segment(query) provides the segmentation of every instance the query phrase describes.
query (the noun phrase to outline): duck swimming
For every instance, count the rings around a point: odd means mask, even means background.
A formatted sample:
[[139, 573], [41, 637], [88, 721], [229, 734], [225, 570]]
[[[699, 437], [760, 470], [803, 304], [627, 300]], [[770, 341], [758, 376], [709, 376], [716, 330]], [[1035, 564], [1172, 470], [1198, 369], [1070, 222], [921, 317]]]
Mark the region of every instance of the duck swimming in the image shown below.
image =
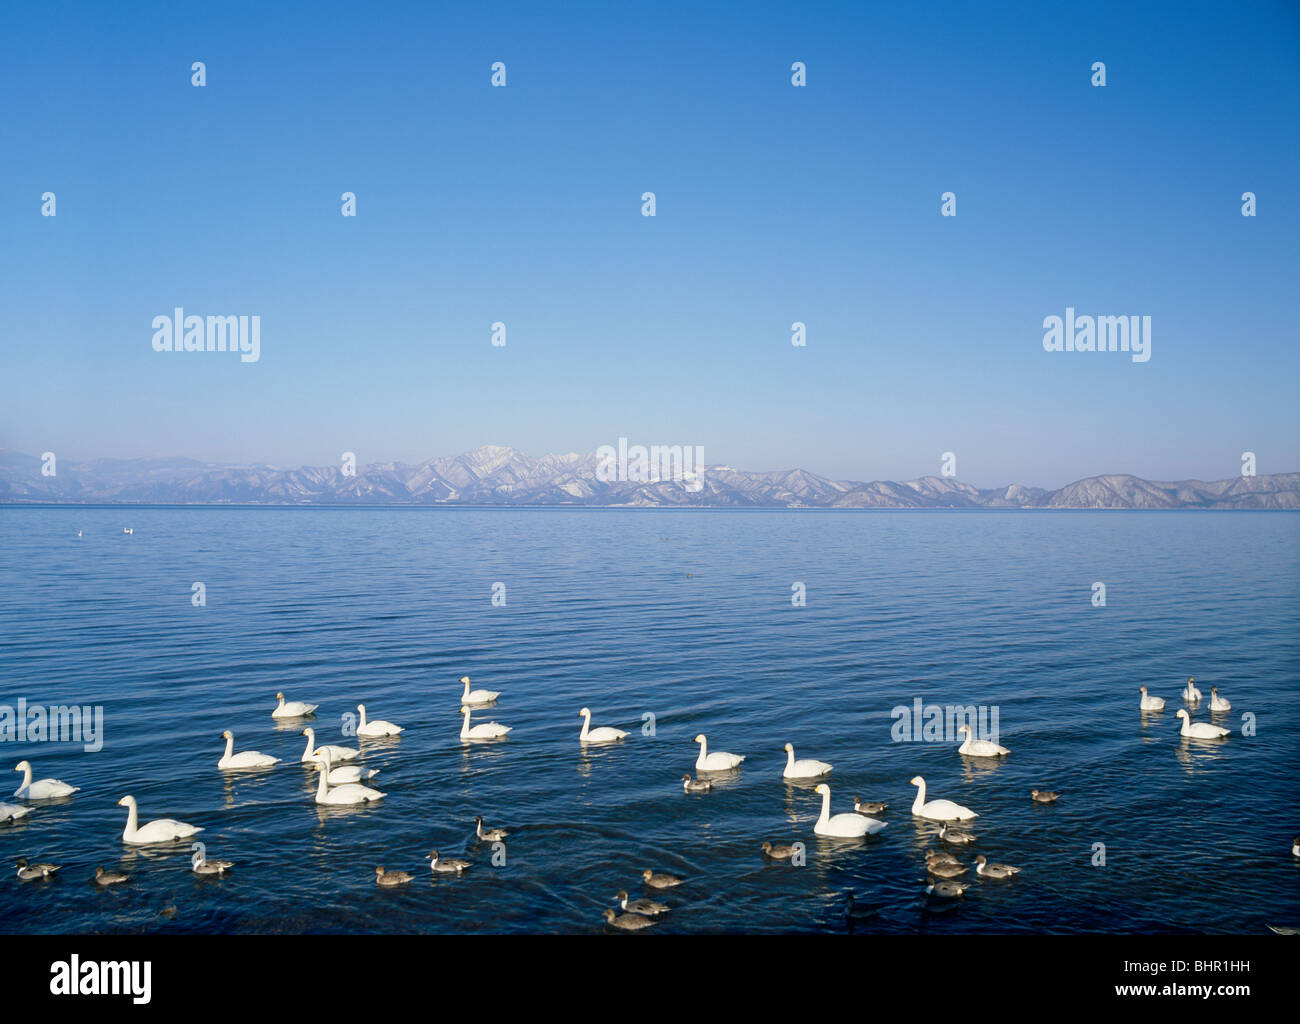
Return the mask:
[[502, 828], [485, 828], [482, 816], [476, 816], [476, 836], [480, 841], [489, 842], [498, 842], [504, 840], [509, 835], [508, 831]]
[[1031, 798], [1034, 802], [1042, 804], [1050, 804], [1056, 802], [1059, 798], [1059, 794], [1052, 791], [1044, 791], [1033, 789], [1031, 792]]
[[128, 881], [130, 876], [124, 873], [105, 870], [102, 866], [97, 866], [92, 881], [96, 884], [103, 887], [124, 883]]
[[655, 872], [650, 869], [645, 869], [641, 875], [646, 886], [657, 889], [664, 889], [673, 887], [683, 884], [683, 879], [668, 873]]
[[670, 908], [667, 904], [648, 898], [641, 898], [629, 900], [628, 893], [624, 890], [620, 890], [615, 897], [624, 911], [650, 917], [657, 917], [667, 913]]
[[426, 859], [430, 859], [430, 870], [436, 873], [452, 873], [460, 875], [471, 866], [471, 862], [467, 860], [441, 857], [436, 849], [430, 852]]
[[882, 802], [869, 802], [863, 801], [859, 798], [854, 798], [854, 809], [855, 813], [866, 815], [872, 815], [882, 813], [886, 810], [888, 805]]
[[979, 876], [998, 879], [1007, 879], [1020, 872], [1022, 868], [1005, 864], [989, 863], [983, 854], [976, 857], [976, 871]]
[[412, 881], [412, 875], [404, 871], [387, 871], [383, 865], [376, 867], [376, 881], [379, 886], [388, 887], [402, 885]]
[[683, 788], [686, 793], [706, 793], [711, 791], [713, 787], [712, 781], [704, 780], [693, 780], [689, 773], [683, 775]]
[[626, 913], [617, 915], [612, 908], [607, 908], [604, 912], [604, 919], [609, 925], [622, 930], [633, 931], [642, 930], [653, 926], [656, 922], [651, 918], [643, 915]]
[[50, 878], [59, 870], [59, 866], [46, 863], [29, 864], [26, 858], [19, 858], [15, 863], [18, 878], [23, 881], [42, 880]]

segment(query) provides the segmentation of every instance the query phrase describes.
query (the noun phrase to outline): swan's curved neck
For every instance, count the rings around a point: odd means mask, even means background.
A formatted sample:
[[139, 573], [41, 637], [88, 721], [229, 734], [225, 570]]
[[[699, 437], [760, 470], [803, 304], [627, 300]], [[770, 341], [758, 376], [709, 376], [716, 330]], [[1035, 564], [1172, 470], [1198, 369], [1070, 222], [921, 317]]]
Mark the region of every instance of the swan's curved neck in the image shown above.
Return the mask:
[[824, 826], [828, 823], [830, 815], [830, 795], [829, 788], [825, 788], [822, 793], [822, 806], [820, 816], [817, 825]]
[[326, 763], [318, 766], [318, 773], [319, 777], [317, 795], [317, 799], [324, 799], [328, 793], [328, 783], [327, 778], [329, 770], [328, 767], [328, 761]]
[[310, 760], [312, 756], [314, 747], [314, 731], [308, 727], [304, 732], [306, 739], [306, 745], [303, 754], [303, 760]]
[[705, 737], [701, 737], [700, 742], [700, 759], [703, 759], [707, 757], [707, 740]]
[[19, 788], [25, 788], [31, 785], [33, 778], [33, 773], [31, 765], [27, 763], [23, 770], [23, 779], [22, 784]]
[[470, 710], [467, 708], [463, 710], [463, 723], [461, 731], [461, 736], [463, 737], [468, 735], [470, 730], [470, 718], [471, 714]]
[[917, 784], [917, 794], [912, 808], [913, 812], [917, 812], [925, 805], [926, 788], [924, 780], [922, 780]]
[[128, 805], [128, 819], [125, 832], [128, 836], [135, 834], [138, 830], [138, 808], [136, 803], [133, 799]]
[[366, 711], [364, 705], [359, 705], [358, 707], [359, 717], [359, 728], [363, 728], [367, 725]]
[[795, 762], [795, 756], [792, 746], [787, 751], [788, 756], [787, 759], [787, 768], [793, 769]]
[[580, 739], [587, 739], [589, 734], [590, 720], [590, 712], [588, 711], [582, 715], [583, 719], [583, 723], [580, 734]]
[[467, 697], [471, 691], [471, 685], [470, 681], [467, 677], [464, 682], [464, 686], [463, 695]]
[[228, 759], [232, 756], [234, 740], [232, 735], [227, 736], [225, 750], [224, 759]]

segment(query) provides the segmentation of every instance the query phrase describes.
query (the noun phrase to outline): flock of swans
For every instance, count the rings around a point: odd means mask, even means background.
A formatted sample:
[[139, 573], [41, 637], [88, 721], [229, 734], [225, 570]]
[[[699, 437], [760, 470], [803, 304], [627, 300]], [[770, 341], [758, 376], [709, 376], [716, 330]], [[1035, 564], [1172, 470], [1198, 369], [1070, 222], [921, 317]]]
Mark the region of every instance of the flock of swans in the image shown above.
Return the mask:
[[[972, 868], [980, 879], [1009, 880], [1023, 870], [1017, 866], [989, 862], [982, 853], [969, 866], [944, 847], [960, 848], [976, 842], [976, 835], [958, 825], [980, 817], [975, 811], [952, 800], [928, 798], [926, 780], [918, 775], [909, 780], [917, 791], [910, 810], [916, 818], [938, 823], [939, 847], [926, 850], [927, 895], [941, 899], [959, 899], [972, 883], [958, 880]], [[315, 804], [330, 806], [360, 805], [382, 800], [386, 794], [370, 785], [379, 771], [360, 764], [360, 748], [317, 743], [314, 727], [305, 724], [301, 732], [307, 741], [298, 761], [316, 773]], [[821, 798], [820, 814], [812, 829], [817, 836], [854, 841], [881, 832], [887, 824], [877, 817], [888, 805], [854, 799], [852, 812], [831, 813], [831, 788], [823, 779], [833, 771], [832, 763], [796, 756], [793, 745], [786, 742], [783, 780], [815, 782], [813, 792]], [[165, 844], [188, 839], [203, 831], [203, 827], [163, 817], [140, 824], [136, 798], [128, 793], [117, 802], [128, 810], [121, 841], [134, 846]], [[54, 778], [34, 779], [32, 764], [27, 759], [15, 766], [23, 781], [13, 794], [22, 804], [0, 802], [0, 823], [16, 821], [30, 812], [30, 804], [69, 798], [81, 789]], [[472, 688], [468, 675], [462, 678], [460, 739], [465, 742], [505, 740], [512, 728], [496, 722], [472, 722], [473, 709], [495, 704], [501, 692]], [[631, 898], [624, 888], [613, 897], [621, 912], [608, 907], [603, 916], [607, 925], [627, 932], [650, 928], [671, 910], [667, 903], [651, 898]], [[746, 756], [709, 749], [706, 734], [697, 734], [696, 779], [688, 773], [682, 777], [683, 791], [699, 795], [713, 791], [710, 777], [737, 772]], [[220, 733], [225, 745], [216, 767], [223, 772], [267, 770], [282, 760], [253, 750], [235, 751], [235, 735], [229, 729]], [[956, 730], [963, 740], [956, 751], [965, 757], [1002, 758], [1011, 752], [995, 742], [977, 738], [965, 723]], [[629, 733], [609, 726], [591, 727], [591, 710], [583, 706], [578, 740], [582, 745], [619, 743]], [[1229, 735], [1228, 728], [1191, 720], [1187, 707], [1177, 709], [1181, 737], [1216, 741]], [[399, 736], [405, 730], [389, 721], [368, 719], [365, 705], [357, 705], [356, 736], [373, 739]], [[310, 719], [320, 706], [301, 701], [289, 701], [279, 692], [271, 717], [279, 722]], [[236, 865], [230, 861], [208, 858], [202, 843], [195, 843], [191, 866], [195, 875], [222, 877]], [[469, 860], [442, 857], [436, 848], [425, 857], [433, 874], [460, 875], [472, 866]], [[60, 866], [17, 859], [17, 878], [23, 882], [51, 880]], [[645, 868], [640, 879], [647, 890], [663, 892], [681, 885], [683, 878]], [[799, 845], [762, 842], [761, 855], [770, 862], [793, 862]], [[376, 884], [387, 889], [412, 882], [412, 873], [376, 866]], [[509, 834], [505, 829], [486, 826], [480, 815], [475, 818], [475, 839], [485, 843], [503, 843]], [[91, 881], [102, 887], [125, 884], [131, 876], [98, 866]], [[876, 910], [856, 903], [852, 892], [847, 892], [844, 915], [850, 923], [872, 916]], [[1140, 686], [1139, 711], [1163, 711], [1166, 702]], [[1181, 697], [1194, 710], [1203, 699], [1191, 676]], [[1053, 804], [1060, 798], [1054, 791], [1032, 789], [1029, 796], [1037, 804]], [[1209, 709], [1217, 715], [1232, 706], [1212, 688]], [[1292, 854], [1300, 858], [1299, 836], [1292, 843]]]

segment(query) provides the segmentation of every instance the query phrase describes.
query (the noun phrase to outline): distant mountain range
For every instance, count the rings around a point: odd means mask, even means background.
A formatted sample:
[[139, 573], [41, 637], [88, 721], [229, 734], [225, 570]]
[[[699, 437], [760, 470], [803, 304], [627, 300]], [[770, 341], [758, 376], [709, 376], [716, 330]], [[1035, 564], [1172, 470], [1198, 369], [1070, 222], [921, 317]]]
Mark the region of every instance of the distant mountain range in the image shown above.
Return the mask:
[[1300, 509], [1300, 472], [1210, 481], [1156, 482], [1121, 473], [1089, 477], [1055, 490], [1017, 485], [982, 490], [952, 478], [928, 476], [902, 482], [835, 481], [803, 470], [743, 472], [724, 465], [705, 468], [700, 489], [693, 491], [676, 482], [604, 482], [596, 472], [601, 460], [595, 453], [531, 457], [510, 447], [488, 445], [458, 456], [432, 459], [413, 465], [391, 462], [357, 466], [355, 475], [346, 475], [337, 467], [278, 468], [266, 465], [225, 465], [182, 458], [58, 460], [56, 476], [42, 476], [40, 458], [0, 449], [0, 503], [139, 504], [359, 505], [401, 504], [438, 505], [808, 508], [1225, 509]]

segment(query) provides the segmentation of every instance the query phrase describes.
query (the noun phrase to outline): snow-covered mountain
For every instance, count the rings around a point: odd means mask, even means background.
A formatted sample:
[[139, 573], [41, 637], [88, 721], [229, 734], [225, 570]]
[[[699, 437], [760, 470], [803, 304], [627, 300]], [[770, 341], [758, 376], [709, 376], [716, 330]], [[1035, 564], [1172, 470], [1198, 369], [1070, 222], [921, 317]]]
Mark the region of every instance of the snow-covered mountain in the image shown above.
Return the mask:
[[0, 449], [0, 503], [313, 504], [392, 504], [569, 505], [643, 507], [835, 508], [1300, 509], [1300, 472], [1203, 481], [1156, 482], [1122, 474], [1089, 477], [1052, 491], [1017, 484], [984, 490], [952, 478], [927, 476], [908, 481], [835, 481], [804, 470], [745, 472], [726, 466], [707, 467], [698, 492], [674, 482], [603, 481], [597, 471], [601, 461], [595, 453], [532, 457], [509, 446], [487, 445], [457, 456], [433, 458], [415, 465], [394, 462], [359, 465], [352, 476], [333, 466], [287, 469], [266, 465], [226, 465], [181, 458], [76, 461], [59, 459], [56, 476], [42, 476], [40, 458]]

